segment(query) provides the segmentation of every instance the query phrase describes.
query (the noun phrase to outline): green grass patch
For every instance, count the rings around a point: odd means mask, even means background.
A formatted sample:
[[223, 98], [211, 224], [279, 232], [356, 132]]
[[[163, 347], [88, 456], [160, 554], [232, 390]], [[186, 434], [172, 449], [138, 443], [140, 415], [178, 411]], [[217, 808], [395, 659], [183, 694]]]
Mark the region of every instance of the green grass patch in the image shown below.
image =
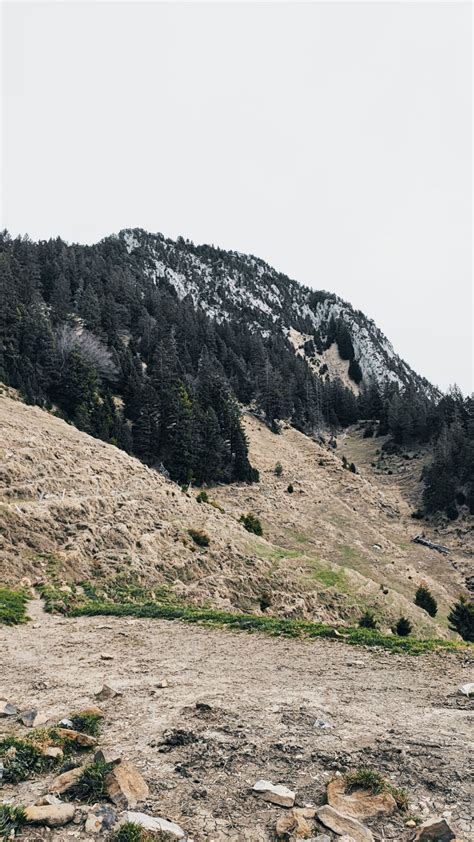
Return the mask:
[[111, 842], [153, 842], [166, 842], [172, 839], [169, 833], [156, 833], [150, 834], [141, 826], [134, 822], [125, 822], [111, 835]]
[[77, 780], [67, 791], [64, 797], [71, 801], [79, 801], [89, 803], [93, 803], [108, 799], [108, 795], [106, 785], [106, 777], [113, 768], [113, 764], [98, 761], [85, 766]]
[[185, 622], [221, 628], [251, 632], [261, 632], [274, 636], [301, 639], [326, 638], [354, 645], [377, 646], [396, 653], [420, 654], [440, 649], [455, 651], [466, 649], [467, 644], [435, 639], [424, 640], [413, 638], [402, 638], [395, 635], [384, 635], [377, 630], [339, 626], [333, 627], [325, 624], [308, 621], [258, 615], [231, 613], [220, 610], [180, 605], [173, 605], [148, 602], [143, 604], [102, 602], [92, 602], [72, 608], [71, 616], [122, 616], [173, 620], [178, 619]]
[[43, 757], [40, 746], [30, 739], [21, 739], [14, 737], [7, 737], [0, 741], [0, 758], [4, 766], [2, 782], [15, 784], [28, 779], [34, 775], [50, 771], [57, 765], [57, 759]]
[[254, 549], [255, 555], [266, 560], [275, 561], [279, 561], [285, 559], [289, 559], [301, 557], [303, 556], [299, 550], [293, 550], [281, 547], [261, 545], [257, 545]]
[[339, 571], [328, 568], [320, 568], [312, 571], [312, 577], [323, 584], [326, 587], [331, 587], [336, 589], [339, 591], [346, 591], [348, 587], [347, 579], [343, 571]]
[[70, 718], [73, 725], [73, 729], [79, 732], [88, 734], [95, 737], [99, 736], [102, 717], [96, 714], [82, 714], [72, 714]]
[[352, 773], [346, 774], [344, 778], [346, 786], [347, 793], [351, 793], [358, 789], [368, 790], [372, 795], [377, 795], [385, 791], [390, 793], [394, 798], [399, 809], [403, 810], [407, 810], [408, 806], [408, 794], [406, 790], [394, 787], [391, 783], [387, 782], [380, 772], [364, 767], [362, 767]]
[[10, 840], [16, 837], [26, 822], [26, 818], [24, 810], [22, 807], [16, 807], [12, 805], [5, 804], [0, 806], [0, 840]]
[[28, 619], [26, 609], [29, 597], [24, 590], [20, 590], [16, 591], [5, 588], [0, 588], [0, 624], [11, 625], [17, 625], [26, 622]]

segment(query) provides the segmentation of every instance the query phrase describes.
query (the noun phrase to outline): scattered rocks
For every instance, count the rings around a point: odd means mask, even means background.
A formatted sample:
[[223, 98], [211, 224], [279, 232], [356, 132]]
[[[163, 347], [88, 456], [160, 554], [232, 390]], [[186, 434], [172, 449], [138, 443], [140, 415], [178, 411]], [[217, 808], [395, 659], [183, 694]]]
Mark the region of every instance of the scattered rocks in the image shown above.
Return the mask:
[[347, 835], [353, 838], [354, 842], [373, 842], [374, 838], [370, 830], [362, 825], [359, 821], [352, 817], [344, 815], [329, 805], [324, 805], [317, 810], [317, 816], [321, 823], [340, 836]]
[[292, 840], [302, 838], [307, 839], [311, 831], [311, 827], [307, 819], [314, 819], [316, 814], [316, 810], [312, 808], [294, 808], [288, 813], [277, 820], [275, 831], [278, 839], [283, 840]]
[[455, 834], [444, 819], [431, 819], [419, 827], [415, 837], [416, 842], [453, 842], [455, 839]]
[[108, 794], [111, 801], [115, 804], [123, 809], [133, 808], [141, 801], [145, 800], [149, 794], [148, 786], [137, 768], [132, 764], [125, 761], [117, 764], [107, 776], [105, 781]]
[[273, 785], [270, 781], [260, 780], [253, 785], [253, 792], [262, 796], [263, 800], [285, 807], [293, 807], [295, 800], [296, 794], [284, 785]]
[[68, 791], [78, 779], [82, 773], [83, 769], [82, 767], [76, 767], [61, 774], [54, 779], [50, 787], [50, 792], [57, 795], [60, 795]]
[[362, 820], [381, 814], [385, 814], [389, 815], [396, 811], [397, 805], [393, 796], [388, 792], [384, 792], [374, 795], [369, 790], [357, 789], [347, 795], [346, 790], [346, 784], [343, 777], [338, 777], [329, 782], [327, 786], [327, 796], [328, 804], [346, 816], [350, 816], [357, 819]]
[[34, 728], [39, 727], [47, 722], [49, 718], [45, 714], [40, 712], [36, 709], [32, 709], [22, 712], [20, 715], [20, 720], [24, 726]]
[[163, 833], [167, 834], [174, 839], [183, 839], [186, 835], [180, 826], [174, 823], [160, 817], [148, 816], [146, 813], [127, 811], [121, 815], [120, 824], [128, 822], [132, 822], [139, 825], [150, 832]]
[[40, 806], [31, 806], [25, 808], [25, 814], [27, 822], [35, 824], [45, 825], [49, 827], [59, 827], [69, 823], [74, 819], [75, 808], [74, 804], [63, 803]]
[[12, 716], [16, 716], [18, 712], [17, 707], [10, 703], [4, 700], [0, 700], [0, 718]]
[[101, 701], [113, 698], [122, 695], [121, 691], [118, 690], [108, 685], [104, 684], [100, 691], [96, 694], [96, 698]]
[[92, 809], [87, 818], [85, 825], [85, 833], [102, 833], [112, 829], [116, 822], [116, 814], [115, 810], [107, 805], [95, 805]]

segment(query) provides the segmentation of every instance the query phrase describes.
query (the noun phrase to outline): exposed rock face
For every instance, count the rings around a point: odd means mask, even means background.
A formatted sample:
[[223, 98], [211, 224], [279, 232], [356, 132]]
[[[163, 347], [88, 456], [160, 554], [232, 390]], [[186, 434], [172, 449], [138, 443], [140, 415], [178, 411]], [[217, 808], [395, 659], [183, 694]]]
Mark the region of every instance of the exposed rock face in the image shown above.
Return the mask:
[[374, 842], [374, 838], [370, 830], [362, 825], [359, 821], [349, 816], [345, 816], [329, 805], [323, 805], [317, 812], [317, 817], [324, 825], [339, 835], [350, 835], [354, 840], [354, 842]]
[[262, 796], [263, 800], [285, 807], [292, 807], [294, 804], [296, 794], [284, 785], [273, 785], [270, 781], [260, 780], [255, 783], [252, 791]]
[[49, 827], [60, 827], [70, 822], [74, 818], [75, 808], [74, 804], [63, 803], [53, 805], [35, 806], [25, 807], [25, 813], [27, 822], [36, 824], [45, 825]]
[[455, 834], [444, 819], [432, 819], [423, 824], [418, 830], [415, 838], [417, 842], [452, 842], [455, 838]]
[[345, 815], [361, 820], [381, 814], [392, 814], [397, 808], [397, 804], [393, 796], [388, 792], [384, 792], [375, 795], [366, 790], [357, 789], [350, 793], [346, 793], [346, 785], [343, 777], [333, 779], [327, 786], [327, 798], [329, 805]]
[[112, 802], [123, 809], [133, 808], [140, 802], [146, 799], [150, 793], [147, 784], [138, 770], [133, 764], [125, 761], [118, 763], [106, 777], [106, 786], [109, 797]]

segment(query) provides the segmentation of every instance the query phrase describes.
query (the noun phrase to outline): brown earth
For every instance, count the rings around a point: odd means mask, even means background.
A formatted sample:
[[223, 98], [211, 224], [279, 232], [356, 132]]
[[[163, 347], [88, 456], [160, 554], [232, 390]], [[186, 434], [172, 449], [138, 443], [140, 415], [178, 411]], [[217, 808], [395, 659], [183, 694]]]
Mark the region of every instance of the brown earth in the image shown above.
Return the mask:
[[[284, 809], [258, 800], [250, 791], [257, 779], [266, 778], [296, 790], [297, 805], [320, 804], [328, 781], [335, 774], [367, 765], [382, 772], [396, 787], [407, 788], [410, 812], [366, 820], [377, 840], [409, 841], [414, 833], [404, 826], [409, 814], [423, 819], [442, 813], [463, 842], [474, 840], [469, 775], [473, 702], [457, 692], [459, 684], [473, 679], [468, 654], [433, 653], [417, 657], [396, 655], [323, 641], [306, 642], [196, 628], [178, 622], [109, 618], [66, 619], [44, 614], [39, 600], [30, 604], [33, 622], [17, 628], [0, 627], [1, 690], [21, 708], [36, 706], [56, 720], [91, 703], [105, 682], [124, 694], [100, 703], [106, 714], [100, 745], [136, 763], [150, 787], [150, 796], [140, 809], [178, 822], [195, 842], [268, 842]], [[1, 799], [30, 805], [46, 791], [53, 775], [2, 788]], [[88, 838], [78, 825], [52, 831], [27, 831], [24, 842], [48, 838], [57, 841]], [[0, 719], [0, 733], [28, 733], [19, 723]], [[311, 820], [314, 835], [328, 831]], [[315, 720], [325, 720], [331, 728], [316, 727]], [[103, 660], [103, 653], [113, 654], [113, 660]], [[165, 677], [169, 687], [157, 687]]]
[[[454, 551], [446, 557], [411, 542], [421, 525], [409, 517], [414, 483], [390, 482], [369, 466], [373, 440], [364, 440], [354, 430], [340, 438], [336, 453], [290, 428], [276, 436], [251, 415], [244, 417], [252, 462], [261, 472], [260, 484], [224, 486], [209, 490], [210, 497], [219, 502], [225, 511], [195, 501], [197, 488], [185, 493], [162, 476], [121, 451], [83, 433], [52, 415], [0, 395], [0, 582], [15, 584], [25, 576], [33, 580], [79, 581], [92, 576], [104, 578], [125, 570], [142, 580], [167, 584], [179, 595], [196, 603], [259, 612], [263, 597], [270, 613], [328, 621], [355, 621], [367, 607], [375, 611], [382, 627], [386, 629], [402, 614], [409, 617], [419, 635], [449, 636], [446, 617], [451, 603], [463, 589], [471, 533], [468, 526], [446, 536]], [[422, 580], [430, 586], [440, 605], [435, 620], [413, 604], [414, 591]], [[264, 538], [246, 532], [238, 518], [251, 510], [263, 520]], [[210, 537], [209, 550], [198, 549], [188, 534], [190, 528], [204, 529]], [[342, 468], [341, 453], [357, 454], [358, 476]], [[283, 465], [283, 476], [276, 477], [274, 471], [277, 460]], [[295, 493], [286, 492], [290, 481]]]

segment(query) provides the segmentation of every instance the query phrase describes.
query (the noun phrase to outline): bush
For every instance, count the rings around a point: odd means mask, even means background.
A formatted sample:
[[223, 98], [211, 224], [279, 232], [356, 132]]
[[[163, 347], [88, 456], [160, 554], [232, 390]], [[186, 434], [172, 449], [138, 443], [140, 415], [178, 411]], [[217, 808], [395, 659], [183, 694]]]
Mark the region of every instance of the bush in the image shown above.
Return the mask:
[[206, 491], [201, 491], [197, 494], [196, 499], [198, 503], [208, 503], [209, 499], [208, 495]]
[[260, 520], [252, 513], [248, 513], [247, 515], [241, 515], [240, 520], [246, 530], [255, 534], [259, 536], [263, 536], [263, 531]]
[[210, 543], [210, 537], [204, 531], [193, 529], [189, 529], [188, 533], [193, 540], [198, 546], [203, 547], [208, 547]]
[[275, 467], [275, 474], [278, 478], [279, 477], [281, 476], [283, 472], [283, 468], [280, 462], [277, 462], [276, 466]]
[[70, 718], [73, 724], [73, 729], [79, 732], [85, 733], [94, 736], [98, 736], [100, 732], [100, 728], [102, 716], [97, 714], [83, 714], [80, 713], [76, 714], [72, 714]]
[[355, 474], [357, 473], [357, 469], [354, 463], [353, 462], [350, 464], [349, 471]]
[[455, 603], [448, 617], [449, 625], [450, 629], [459, 633], [463, 639], [470, 642], [474, 642], [474, 601], [467, 601], [462, 595], [456, 604]]
[[434, 617], [437, 613], [437, 603], [430, 591], [426, 586], [420, 585], [417, 590], [415, 595], [414, 604], [426, 611], [430, 616]]
[[290, 483], [287, 488], [287, 493], [292, 494], [294, 492], [294, 488], [292, 484]]
[[9, 840], [15, 838], [20, 833], [21, 829], [26, 822], [26, 818], [24, 810], [22, 807], [16, 807], [8, 804], [0, 805], [0, 839], [5, 840]]
[[409, 620], [404, 617], [400, 617], [395, 627], [395, 633], [400, 637], [405, 637], [410, 635], [412, 631], [412, 626]]
[[359, 620], [358, 624], [360, 628], [376, 629], [377, 627], [374, 615], [371, 611], [366, 611]]

